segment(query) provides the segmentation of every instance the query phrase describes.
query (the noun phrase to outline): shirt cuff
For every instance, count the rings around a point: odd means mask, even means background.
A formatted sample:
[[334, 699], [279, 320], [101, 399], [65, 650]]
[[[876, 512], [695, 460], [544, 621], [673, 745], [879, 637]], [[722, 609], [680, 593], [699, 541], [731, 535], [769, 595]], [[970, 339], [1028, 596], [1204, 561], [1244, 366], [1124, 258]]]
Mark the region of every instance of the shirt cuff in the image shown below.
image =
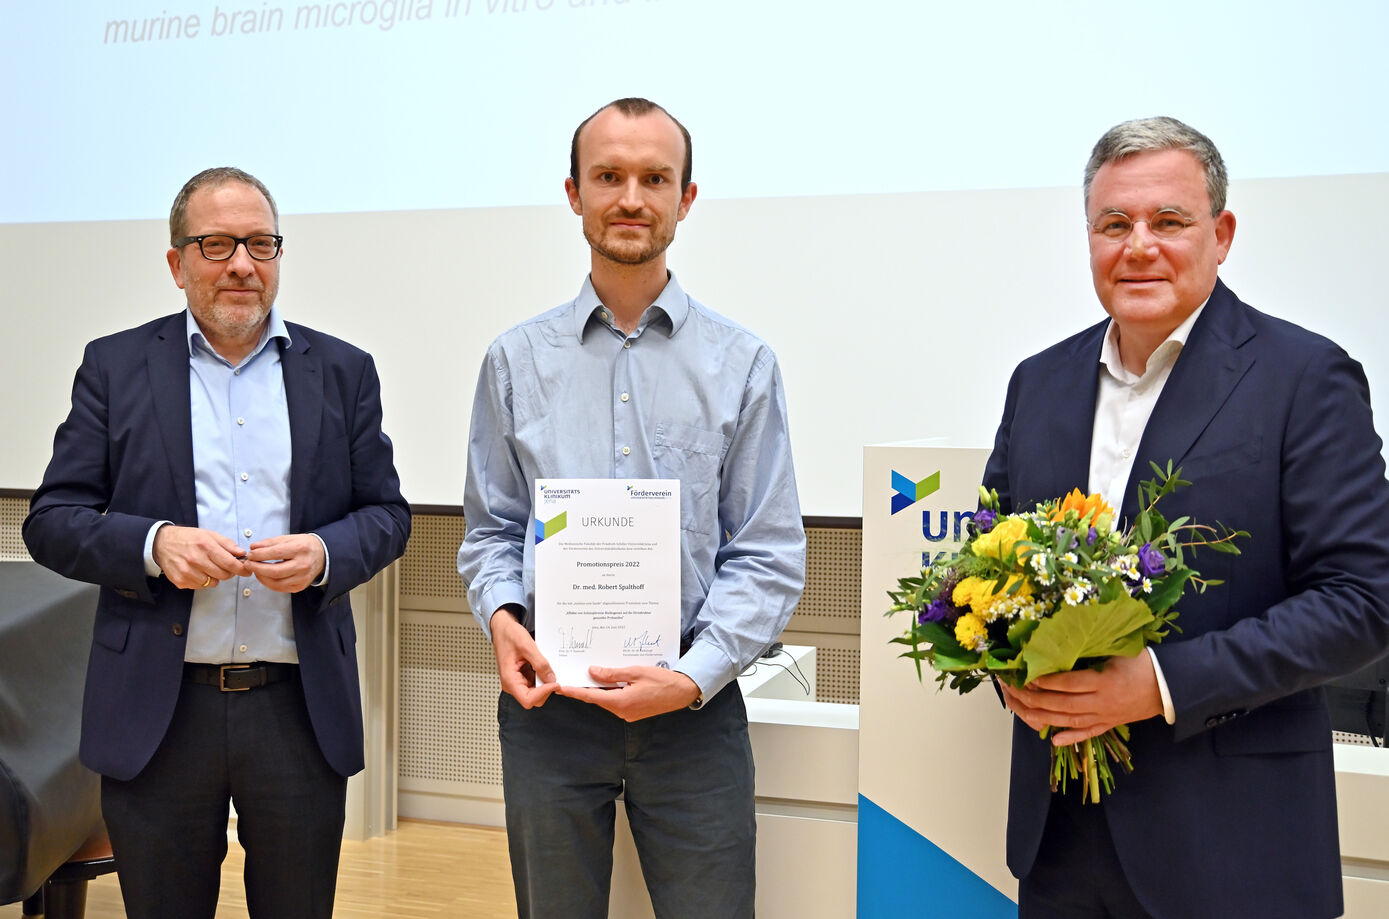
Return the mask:
[[1170, 692], [1156, 654], [1151, 647], [1145, 649], [1149, 656], [1153, 666], [1163, 706], [1163, 716], [1166, 723], [1170, 725], [1175, 723], [1176, 715]]
[[330, 559], [326, 544], [322, 538], [316, 533], [311, 533], [320, 543], [322, 547], [324, 556], [324, 569], [321, 577], [310, 586], [317, 587], [322, 587], [326, 585], [329, 579]]
[[492, 639], [490, 621], [495, 612], [503, 607], [515, 607], [520, 614], [513, 613], [519, 622], [526, 626], [525, 612], [526, 608], [524, 587], [520, 581], [502, 580], [493, 583], [481, 590], [475, 592], [470, 590], [468, 598], [473, 614], [489, 643]]
[[144, 569], [147, 576], [152, 578], [161, 576], [162, 571], [153, 558], [153, 546], [157, 532], [162, 526], [172, 523], [167, 520], [161, 520], [152, 525], [147, 534], [143, 549]]
[[706, 704], [736, 676], [736, 672], [724, 654], [710, 642], [696, 639], [690, 648], [676, 663], [672, 669], [689, 677], [699, 689], [700, 695], [691, 708], [698, 708]]

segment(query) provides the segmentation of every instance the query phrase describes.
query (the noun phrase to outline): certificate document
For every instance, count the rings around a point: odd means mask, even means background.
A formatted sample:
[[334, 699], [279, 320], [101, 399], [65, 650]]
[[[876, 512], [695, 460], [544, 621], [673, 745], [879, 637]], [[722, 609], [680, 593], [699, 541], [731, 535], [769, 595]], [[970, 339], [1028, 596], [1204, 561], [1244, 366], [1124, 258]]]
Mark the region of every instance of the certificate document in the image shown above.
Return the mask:
[[670, 479], [537, 479], [534, 504], [535, 637], [540, 650], [550, 662], [561, 685], [600, 686], [588, 673], [589, 666], [670, 665], [680, 656], [680, 480]]

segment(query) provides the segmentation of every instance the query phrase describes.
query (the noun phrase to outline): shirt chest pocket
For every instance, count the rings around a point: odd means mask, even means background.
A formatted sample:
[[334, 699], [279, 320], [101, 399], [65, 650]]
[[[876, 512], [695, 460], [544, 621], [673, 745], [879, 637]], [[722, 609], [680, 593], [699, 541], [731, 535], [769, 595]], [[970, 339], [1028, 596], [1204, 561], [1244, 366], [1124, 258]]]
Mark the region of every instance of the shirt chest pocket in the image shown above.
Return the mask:
[[660, 477], [680, 480], [681, 486], [681, 525], [683, 529], [702, 534], [716, 533], [718, 528], [718, 498], [722, 463], [729, 443], [722, 434], [675, 423], [657, 423], [652, 444], [653, 461]]

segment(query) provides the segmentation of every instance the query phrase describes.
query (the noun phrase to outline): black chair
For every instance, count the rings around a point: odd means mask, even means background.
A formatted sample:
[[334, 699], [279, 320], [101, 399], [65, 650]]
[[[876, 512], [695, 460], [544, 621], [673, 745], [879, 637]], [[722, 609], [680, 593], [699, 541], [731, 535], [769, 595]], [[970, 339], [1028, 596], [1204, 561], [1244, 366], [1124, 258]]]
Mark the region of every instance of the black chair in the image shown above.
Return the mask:
[[22, 912], [24, 919], [39, 917], [46, 919], [84, 919], [88, 881], [115, 870], [115, 861], [108, 836], [104, 829], [85, 842], [64, 864], [57, 868], [34, 894], [23, 901]]

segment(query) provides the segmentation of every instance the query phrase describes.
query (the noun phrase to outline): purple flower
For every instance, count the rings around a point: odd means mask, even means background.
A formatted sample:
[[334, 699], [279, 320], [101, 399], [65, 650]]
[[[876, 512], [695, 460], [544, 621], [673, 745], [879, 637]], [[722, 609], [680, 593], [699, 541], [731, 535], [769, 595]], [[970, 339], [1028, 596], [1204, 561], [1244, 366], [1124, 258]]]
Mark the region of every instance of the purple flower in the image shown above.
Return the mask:
[[1149, 578], [1156, 577], [1164, 573], [1166, 566], [1166, 561], [1161, 552], [1149, 543], [1145, 543], [1139, 550], [1138, 555], [1139, 569], [1142, 575]]
[[1098, 537], [1098, 530], [1094, 527], [1090, 527], [1086, 539], [1087, 545], [1093, 546]]
[[921, 610], [917, 617], [918, 623], [923, 625], [929, 622], [943, 622], [952, 623], [960, 616], [960, 611], [954, 604], [952, 600], [953, 592], [959, 581], [958, 573], [952, 570], [944, 577], [935, 598]]
[[946, 620], [949, 616], [952, 606], [946, 597], [940, 596], [927, 605], [918, 615], [918, 623], [923, 625], [930, 622], [940, 622]]
[[973, 519], [973, 523], [979, 534], [989, 533], [994, 527], [996, 522], [996, 515], [994, 511], [987, 509], [981, 509], [974, 514]]

